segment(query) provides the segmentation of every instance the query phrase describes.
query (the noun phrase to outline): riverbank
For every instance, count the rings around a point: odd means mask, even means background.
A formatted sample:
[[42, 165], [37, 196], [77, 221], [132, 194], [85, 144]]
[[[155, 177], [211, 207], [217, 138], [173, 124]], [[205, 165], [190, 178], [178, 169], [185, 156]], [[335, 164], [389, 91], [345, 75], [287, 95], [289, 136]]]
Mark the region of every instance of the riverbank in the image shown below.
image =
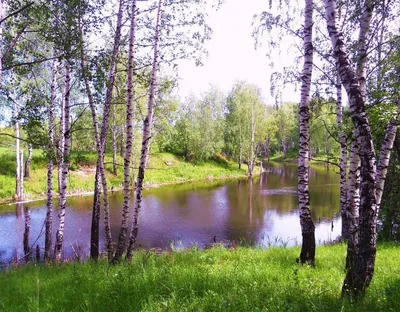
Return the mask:
[[[145, 184], [145, 188], [161, 186], [162, 185], [180, 183], [188, 181], [219, 179], [245, 177], [247, 170], [245, 164], [240, 171], [236, 163], [222, 156], [217, 156], [213, 159], [200, 164], [188, 162], [181, 158], [169, 153], [157, 153], [150, 156], [146, 172]], [[68, 178], [67, 193], [70, 196], [87, 194], [93, 192], [96, 157], [96, 153], [81, 153], [71, 155], [71, 170]], [[31, 166], [30, 178], [24, 178], [24, 185], [25, 201], [46, 199], [47, 172], [47, 163], [45, 158], [38, 152], [34, 156]], [[0, 149], [0, 204], [2, 204], [14, 201], [13, 196], [15, 192], [15, 161], [13, 152], [5, 149]], [[117, 165], [117, 175], [113, 175], [112, 159], [110, 155], [106, 155], [105, 161], [106, 165], [106, 172], [109, 188], [116, 190], [121, 189], [123, 184], [123, 166]], [[56, 180], [57, 174], [56, 168], [53, 172], [54, 177], [53, 184], [54, 196], [57, 196], [57, 184]], [[123, 159], [118, 156], [117, 160], [117, 164], [123, 164]], [[133, 169], [135, 174], [137, 169]]]
[[400, 284], [399, 280], [400, 266], [400, 248], [393, 244], [379, 244], [374, 277], [365, 297], [355, 304], [339, 298], [344, 277], [345, 245], [338, 245], [317, 247], [317, 259], [315, 268], [296, 265], [295, 260], [301, 250], [297, 247], [291, 248], [272, 248], [267, 250], [239, 247], [233, 249], [215, 248], [204, 250], [193, 249], [179, 252], [164, 253], [159, 256], [150, 252], [141, 251], [135, 254], [132, 264], [121, 264], [109, 267], [106, 262], [92, 263], [69, 263], [58, 265], [28, 265], [10, 269], [6, 272], [0, 274], [0, 282], [3, 286], [0, 295], [0, 311], [262, 311], [400, 311]]

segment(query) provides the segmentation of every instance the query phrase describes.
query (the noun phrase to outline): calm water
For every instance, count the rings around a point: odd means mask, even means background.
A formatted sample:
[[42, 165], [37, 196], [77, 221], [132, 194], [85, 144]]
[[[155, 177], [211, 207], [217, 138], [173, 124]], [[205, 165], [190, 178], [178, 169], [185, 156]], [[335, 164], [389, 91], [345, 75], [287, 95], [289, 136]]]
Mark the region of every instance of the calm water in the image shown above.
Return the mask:
[[[277, 243], [292, 245], [301, 243], [301, 234], [298, 216], [296, 188], [297, 182], [297, 164], [273, 164], [266, 167], [267, 171], [253, 181], [245, 180], [216, 181], [188, 183], [155, 189], [146, 190], [140, 220], [138, 243], [145, 248], [159, 247], [164, 248], [170, 247], [172, 242], [176, 248], [183, 248], [195, 244], [202, 247], [213, 242], [213, 236], [219, 241], [226, 240], [251, 241], [264, 246]], [[30, 246], [44, 245], [44, 223], [46, 207], [44, 201], [23, 204], [0, 206], [0, 262], [4, 264], [23, 256], [23, 238], [26, 218], [29, 213], [31, 220], [30, 237]], [[316, 225], [317, 244], [332, 239], [340, 235], [341, 221], [337, 214], [339, 210], [339, 178], [332, 168], [328, 171], [324, 166], [310, 168], [310, 191], [312, 215]], [[64, 256], [71, 257], [74, 249], [85, 254], [89, 253], [92, 195], [83, 197], [71, 197], [67, 199], [67, 206], [64, 241]], [[110, 198], [112, 229], [113, 239], [117, 238], [120, 224], [123, 195], [116, 191]], [[100, 240], [104, 247], [104, 231], [102, 226]], [[55, 213], [53, 217], [56, 230], [58, 218]]]

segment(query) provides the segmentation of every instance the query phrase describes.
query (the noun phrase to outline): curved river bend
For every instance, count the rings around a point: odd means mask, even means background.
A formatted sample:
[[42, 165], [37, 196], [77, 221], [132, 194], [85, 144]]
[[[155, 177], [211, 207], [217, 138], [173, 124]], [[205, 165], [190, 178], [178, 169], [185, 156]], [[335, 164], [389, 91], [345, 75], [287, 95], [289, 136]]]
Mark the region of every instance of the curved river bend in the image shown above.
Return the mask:
[[[284, 244], [290, 246], [301, 243], [301, 233], [298, 215], [296, 190], [297, 180], [297, 164], [271, 164], [266, 166], [266, 172], [252, 181], [246, 179], [234, 180], [205, 181], [166, 186], [161, 188], [145, 190], [144, 195], [143, 207], [141, 212], [138, 242], [144, 248], [167, 248], [173, 246], [177, 248], [184, 248], [195, 244], [201, 247], [212, 243], [215, 235], [217, 241], [240, 241], [264, 246]], [[23, 258], [23, 240], [26, 218], [31, 218], [29, 245], [36, 247], [37, 243], [42, 249], [44, 245], [44, 221], [46, 208], [44, 201], [21, 204], [0, 206], [0, 262], [4, 264]], [[318, 243], [334, 239], [340, 234], [341, 222], [339, 215], [339, 178], [332, 168], [328, 170], [322, 166], [315, 166], [310, 169], [310, 194], [312, 215], [316, 226], [316, 238]], [[93, 196], [68, 197], [64, 241], [64, 257], [72, 257], [75, 251], [86, 256], [89, 252], [92, 202]], [[123, 195], [119, 191], [111, 194], [110, 202], [113, 240], [117, 239], [120, 224]], [[101, 221], [100, 242], [104, 247], [104, 229]], [[53, 218], [55, 223], [53, 229], [57, 227], [57, 215], [55, 211]], [[57, 211], [57, 199], [54, 204]]]

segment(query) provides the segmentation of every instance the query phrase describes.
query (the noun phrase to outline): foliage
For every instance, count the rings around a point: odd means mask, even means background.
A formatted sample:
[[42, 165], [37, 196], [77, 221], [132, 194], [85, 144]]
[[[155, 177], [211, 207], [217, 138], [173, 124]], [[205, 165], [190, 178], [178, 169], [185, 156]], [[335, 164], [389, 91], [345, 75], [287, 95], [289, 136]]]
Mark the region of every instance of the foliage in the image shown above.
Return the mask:
[[264, 117], [264, 106], [262, 102], [259, 90], [256, 86], [247, 84], [243, 82], [236, 82], [229, 95], [227, 101], [227, 106], [225, 136], [225, 149], [226, 153], [240, 162], [245, 158], [248, 162], [252, 161], [251, 148], [252, 130], [253, 126], [255, 129], [255, 143], [262, 141], [265, 135], [263, 129], [261, 127]]
[[170, 142], [166, 145], [165, 149], [178, 155], [184, 156], [187, 159], [199, 162], [209, 159], [216, 154], [221, 152], [223, 144], [223, 138], [222, 134], [225, 125], [223, 112], [225, 99], [222, 93], [216, 87], [211, 87], [208, 91], [202, 94], [200, 98], [192, 96], [186, 99], [185, 103], [181, 107], [182, 112], [175, 124], [174, 128], [172, 132]]

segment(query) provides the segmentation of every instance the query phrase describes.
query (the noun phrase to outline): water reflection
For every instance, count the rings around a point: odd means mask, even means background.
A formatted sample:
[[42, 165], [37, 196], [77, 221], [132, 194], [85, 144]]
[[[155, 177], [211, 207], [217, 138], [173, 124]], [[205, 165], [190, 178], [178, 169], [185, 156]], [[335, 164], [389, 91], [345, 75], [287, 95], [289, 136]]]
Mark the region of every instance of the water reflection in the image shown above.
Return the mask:
[[[245, 179], [226, 181], [207, 181], [170, 186], [145, 191], [138, 238], [138, 245], [147, 248], [159, 247], [167, 248], [173, 240], [176, 247], [186, 247], [195, 244], [202, 246], [212, 243], [215, 235], [217, 241], [225, 240], [236, 241], [246, 240], [267, 246], [273, 243], [292, 245], [301, 242], [301, 234], [297, 208], [297, 164], [269, 164], [262, 175], [252, 180]], [[45, 202], [35, 202], [22, 205], [0, 206], [0, 261], [4, 263], [29, 253], [38, 243], [43, 251], [44, 241], [43, 229], [46, 211]], [[316, 224], [316, 236], [318, 243], [335, 238], [341, 229], [340, 218], [336, 216], [339, 210], [339, 179], [337, 174], [321, 166], [310, 168], [310, 192], [312, 216]], [[68, 198], [66, 215], [64, 253], [65, 257], [72, 257], [78, 250], [85, 254], [89, 253], [92, 196]], [[112, 235], [116, 240], [119, 230], [123, 197], [122, 193], [114, 192], [110, 197]], [[100, 240], [100, 248], [104, 249], [104, 226], [101, 221]], [[57, 202], [55, 199], [53, 219], [57, 223]], [[331, 225], [332, 220], [334, 226], [332, 232]], [[57, 229], [57, 224], [52, 227]]]

